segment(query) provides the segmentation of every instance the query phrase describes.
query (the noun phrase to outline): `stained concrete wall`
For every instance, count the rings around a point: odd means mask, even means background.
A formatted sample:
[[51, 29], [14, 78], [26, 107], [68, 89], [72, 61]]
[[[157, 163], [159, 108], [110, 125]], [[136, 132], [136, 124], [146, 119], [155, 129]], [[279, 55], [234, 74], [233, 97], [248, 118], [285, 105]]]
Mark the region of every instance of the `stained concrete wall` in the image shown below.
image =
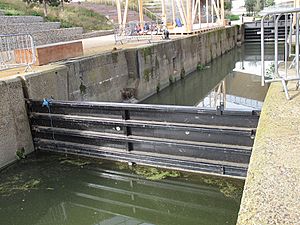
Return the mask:
[[131, 70], [130, 72], [133, 76], [129, 81], [129, 87], [136, 87], [136, 96], [138, 99], [142, 99], [169, 85], [170, 82], [180, 79], [196, 69], [198, 64], [204, 65], [213, 59], [223, 54], [233, 48], [237, 42], [237, 27], [232, 27], [230, 28], [213, 31], [199, 35], [195, 35], [190, 37], [155, 45], [139, 48], [130, 53], [132, 59], [136, 58], [135, 66], [129, 66]]
[[4, 81], [0, 81], [0, 122], [0, 168], [12, 162], [16, 159], [15, 153], [22, 148], [24, 148], [27, 154], [33, 150], [32, 139], [26, 111], [23, 92], [22, 87], [21, 78], [15, 78]]
[[171, 41], [167, 41], [154, 44], [149, 44], [136, 48], [110, 52], [86, 57], [78, 58], [61, 63], [60, 66], [49, 69], [39, 73], [35, 73], [25, 76], [29, 91], [29, 97], [36, 99], [40, 99], [51, 96], [55, 97], [55, 99], [89, 101], [122, 101], [122, 93], [128, 89], [133, 90], [134, 94], [137, 99], [142, 99], [169, 85], [173, 81], [180, 79], [196, 69], [198, 64], [205, 64], [217, 57], [233, 48], [237, 42], [237, 27], [229, 27], [231, 28], [222, 29]]
[[[179, 39], [172, 41], [165, 41], [154, 44], [148, 44], [142, 47], [116, 51], [85, 57], [78, 58], [39, 68], [39, 72], [32, 72], [25, 75], [24, 78], [23, 87], [27, 96], [32, 99], [40, 99], [47, 98], [51, 96], [55, 99], [64, 100], [95, 101], [121, 101], [128, 89], [138, 99], [144, 98], [169, 85], [171, 80], [174, 81], [186, 76], [189, 72], [194, 71], [199, 63], [204, 64], [209, 62], [213, 59], [231, 49], [237, 44], [237, 27], [231, 27], [223, 29]], [[0, 91], [5, 97], [1, 99], [2, 103], [0, 108], [1, 122], [0, 133], [6, 136], [5, 140], [0, 141], [0, 167], [8, 163], [14, 159], [14, 154], [18, 148], [25, 147], [27, 152], [33, 151], [33, 147], [31, 139], [30, 131], [24, 106], [23, 96], [21, 82], [18, 80], [14, 80], [8, 83], [1, 83]]]

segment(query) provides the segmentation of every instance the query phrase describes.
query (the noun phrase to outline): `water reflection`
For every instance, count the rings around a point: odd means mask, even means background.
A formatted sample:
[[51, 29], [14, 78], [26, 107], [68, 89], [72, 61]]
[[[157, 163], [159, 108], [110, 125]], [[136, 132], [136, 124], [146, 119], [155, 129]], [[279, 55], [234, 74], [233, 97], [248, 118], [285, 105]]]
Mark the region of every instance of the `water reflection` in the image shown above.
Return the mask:
[[181, 174], [181, 177], [156, 181], [148, 180], [133, 172], [126, 167], [104, 161], [90, 161], [82, 167], [76, 163], [61, 163], [67, 161], [56, 156], [43, 155], [43, 157], [17, 165], [4, 173], [0, 173], [2, 183], [17, 176], [23, 183], [32, 178], [39, 180], [40, 184], [29, 190], [19, 190], [13, 194], [9, 192], [0, 194], [0, 210], [1, 224], [10, 225], [113, 225], [119, 224], [170, 225], [235, 224], [244, 182], [233, 180], [188, 174]]
[[[242, 109], [261, 109], [264, 99], [268, 89], [268, 86], [261, 87], [260, 67], [261, 63], [260, 50], [260, 44], [244, 44], [241, 48], [237, 48], [222, 56], [214, 60], [202, 71], [195, 71], [183, 80], [176, 83], [165, 89], [159, 93], [143, 101], [143, 103], [154, 104], [185, 105], [207, 107], [212, 107], [214, 108], [222, 102], [227, 108]], [[267, 61], [266, 62], [267, 67], [273, 63], [274, 55], [274, 50], [271, 45], [265, 53]], [[280, 47], [279, 52], [284, 51]]]
[[233, 72], [229, 74], [218, 84], [213, 89], [204, 99], [196, 105], [200, 107], [215, 108], [223, 104], [225, 108], [245, 110], [261, 109], [266, 92], [268, 87], [260, 87], [260, 77], [253, 75]]

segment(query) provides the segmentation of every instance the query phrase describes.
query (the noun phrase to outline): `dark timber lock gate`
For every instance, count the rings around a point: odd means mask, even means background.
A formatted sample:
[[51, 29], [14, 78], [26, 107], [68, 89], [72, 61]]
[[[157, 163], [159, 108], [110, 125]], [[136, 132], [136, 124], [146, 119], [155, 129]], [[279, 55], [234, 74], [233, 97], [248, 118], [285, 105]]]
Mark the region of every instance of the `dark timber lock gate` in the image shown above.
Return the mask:
[[259, 111], [242, 111], [212, 110], [194, 107], [157, 105], [130, 104], [101, 102], [50, 101], [49, 107], [42, 107], [42, 101], [28, 100], [28, 106], [30, 119], [35, 147], [39, 150], [57, 152], [129, 162], [146, 165], [197, 172], [204, 172], [241, 177], [245, 177], [251, 153], [254, 138], [259, 116]]

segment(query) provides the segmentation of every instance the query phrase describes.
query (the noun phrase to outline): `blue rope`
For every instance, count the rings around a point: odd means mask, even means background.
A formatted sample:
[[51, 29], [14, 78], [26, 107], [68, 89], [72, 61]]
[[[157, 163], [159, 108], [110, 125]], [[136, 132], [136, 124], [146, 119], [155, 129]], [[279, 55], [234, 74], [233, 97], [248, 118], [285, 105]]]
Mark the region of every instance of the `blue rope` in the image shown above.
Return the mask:
[[50, 104], [51, 106], [52, 99], [48, 99], [44, 98], [42, 103], [42, 107], [47, 107], [50, 111]]
[[52, 130], [52, 137], [55, 142], [55, 139], [53, 127], [53, 121], [51, 115], [51, 111], [50, 107], [52, 103], [52, 99], [50, 99], [44, 98], [42, 103], [42, 107], [47, 107], [48, 109], [50, 121], [50, 123]]

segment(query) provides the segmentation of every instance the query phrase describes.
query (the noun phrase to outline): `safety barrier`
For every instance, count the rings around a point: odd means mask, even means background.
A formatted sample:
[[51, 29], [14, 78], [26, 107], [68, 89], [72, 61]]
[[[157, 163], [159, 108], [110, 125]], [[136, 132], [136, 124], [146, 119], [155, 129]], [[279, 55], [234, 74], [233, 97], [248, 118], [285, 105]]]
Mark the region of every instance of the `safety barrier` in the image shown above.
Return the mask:
[[128, 42], [131, 41], [148, 41], [149, 43], [152, 41], [154, 32], [155, 33], [158, 33], [158, 28], [152, 24], [149, 24], [149, 28], [147, 29], [142, 29], [138, 28], [138, 23], [130, 23], [123, 26], [118, 26], [120, 25], [115, 26], [114, 31], [115, 42], [116, 44], [119, 43], [123, 44]]
[[25, 70], [26, 71], [31, 68], [32, 65], [36, 62], [36, 58], [35, 47], [33, 37], [29, 34], [11, 34], [9, 35], [0, 35], [0, 71], [3, 70], [19, 67], [26, 67]]
[[[280, 9], [274, 11], [266, 12], [261, 13], [263, 16], [261, 20], [261, 64], [262, 64], [261, 71], [261, 82], [263, 87], [266, 83], [277, 82], [281, 82], [287, 99], [291, 99], [288, 92], [287, 83], [293, 80], [298, 81], [297, 84], [296, 89], [298, 89], [300, 81], [299, 62], [299, 56], [300, 52], [299, 45], [299, 31], [300, 27], [299, 18], [300, 8], [291, 8], [282, 10]], [[274, 31], [274, 63], [268, 68], [266, 68], [265, 57], [265, 25], [266, 27], [265, 20], [268, 18], [273, 18], [275, 22]], [[280, 63], [279, 59], [279, 30], [278, 28], [280, 23], [284, 23], [284, 52], [283, 69], [278, 68]], [[288, 66], [289, 56], [295, 55], [292, 65], [296, 65], [294, 70], [291, 70], [292, 68]], [[295, 37], [295, 54], [291, 54], [292, 52], [293, 37]], [[283, 21], [279, 22], [282, 17]]]

